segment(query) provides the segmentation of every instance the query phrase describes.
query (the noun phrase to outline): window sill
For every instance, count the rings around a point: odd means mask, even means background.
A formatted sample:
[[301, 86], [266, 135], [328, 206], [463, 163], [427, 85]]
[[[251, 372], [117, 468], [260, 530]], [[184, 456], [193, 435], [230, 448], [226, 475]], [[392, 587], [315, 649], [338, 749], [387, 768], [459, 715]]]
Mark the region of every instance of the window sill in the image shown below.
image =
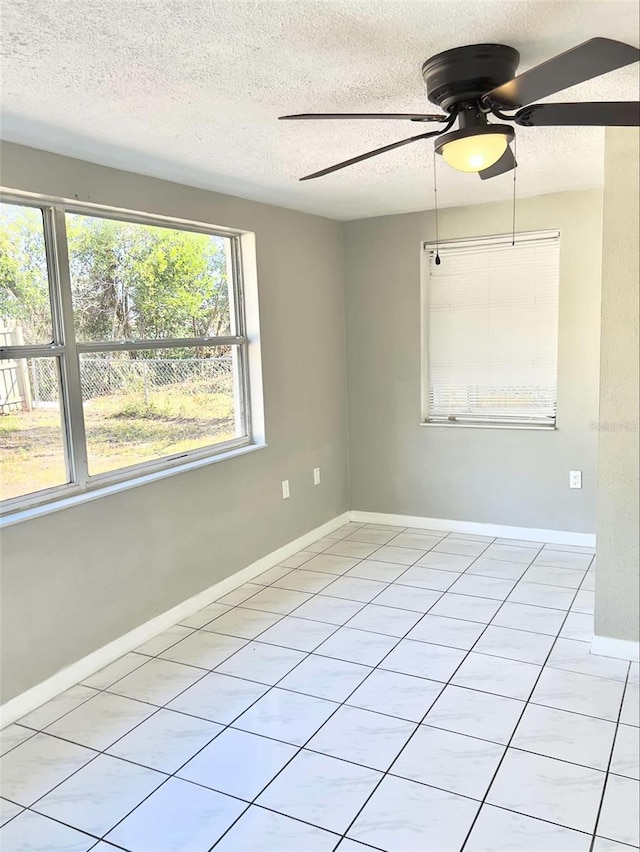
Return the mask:
[[491, 422], [484, 423], [458, 422], [448, 422], [422, 421], [418, 424], [423, 427], [434, 428], [448, 428], [459, 429], [463, 428], [501, 430], [520, 430], [550, 432], [557, 431], [557, 424], [548, 424], [505, 423]]
[[267, 447], [266, 442], [250, 444], [224, 452], [165, 467], [159, 470], [142, 475], [138, 472], [111, 484], [96, 484], [91, 489], [74, 493], [66, 497], [57, 497], [41, 504], [22, 509], [17, 509], [0, 517], [0, 529], [56, 512], [157, 481], [257, 451]]

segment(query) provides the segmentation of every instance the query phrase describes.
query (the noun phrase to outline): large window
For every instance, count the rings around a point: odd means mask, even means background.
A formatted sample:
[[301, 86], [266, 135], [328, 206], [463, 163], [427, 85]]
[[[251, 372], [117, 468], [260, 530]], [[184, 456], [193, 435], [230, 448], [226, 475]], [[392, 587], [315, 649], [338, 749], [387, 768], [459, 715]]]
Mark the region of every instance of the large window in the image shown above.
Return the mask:
[[517, 234], [514, 246], [510, 237], [496, 237], [439, 244], [440, 264], [436, 264], [435, 245], [424, 244], [425, 262], [423, 266], [423, 415], [426, 422], [439, 424], [555, 427], [556, 412], [558, 309], [559, 285], [559, 235], [556, 231]]
[[0, 447], [2, 454], [0, 497], [6, 510], [86, 490], [251, 443], [251, 431], [247, 377], [248, 365], [239, 235], [147, 217], [116, 215], [55, 204], [29, 205], [7, 197], [0, 205]]

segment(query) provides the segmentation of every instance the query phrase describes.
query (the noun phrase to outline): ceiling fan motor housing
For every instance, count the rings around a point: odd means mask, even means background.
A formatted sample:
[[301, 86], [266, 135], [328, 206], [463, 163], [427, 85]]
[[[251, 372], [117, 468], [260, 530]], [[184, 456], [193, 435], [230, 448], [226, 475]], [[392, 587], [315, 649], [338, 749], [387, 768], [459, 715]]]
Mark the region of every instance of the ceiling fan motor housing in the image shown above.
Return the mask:
[[513, 78], [518, 67], [520, 56], [517, 50], [509, 46], [497, 44], [480, 44], [455, 48], [438, 54], [425, 61], [422, 67], [422, 74], [427, 86], [428, 99], [448, 112], [455, 106], [459, 107], [466, 103], [477, 102], [488, 92]]

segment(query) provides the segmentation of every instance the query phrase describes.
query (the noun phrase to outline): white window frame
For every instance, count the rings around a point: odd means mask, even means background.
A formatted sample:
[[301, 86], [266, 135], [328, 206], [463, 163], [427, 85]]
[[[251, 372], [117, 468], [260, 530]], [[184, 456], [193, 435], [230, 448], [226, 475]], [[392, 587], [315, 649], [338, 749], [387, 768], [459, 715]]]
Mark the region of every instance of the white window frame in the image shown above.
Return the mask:
[[[67, 483], [0, 502], [0, 518], [7, 522], [29, 518], [31, 509], [63, 508], [85, 499], [91, 499], [133, 486], [265, 446], [259, 342], [259, 327], [255, 267], [255, 241], [253, 233], [164, 216], [93, 204], [75, 202], [53, 197], [0, 188], [0, 202], [42, 210], [51, 307], [53, 343], [0, 347], [0, 360], [56, 357], [60, 368], [60, 401]], [[235, 319], [235, 336], [154, 339], [120, 342], [77, 342], [75, 332], [65, 217], [68, 213], [200, 233], [229, 239], [228, 260], [231, 270], [230, 310]], [[86, 353], [168, 349], [189, 346], [235, 346], [238, 352], [234, 395], [244, 435], [232, 440], [166, 456], [99, 474], [89, 475], [80, 370], [80, 355]], [[253, 291], [250, 300], [251, 317], [247, 317], [247, 279]]]
[[[421, 426], [453, 428], [521, 429], [550, 432], [557, 430], [557, 381], [556, 385], [556, 409], [554, 417], [545, 422], [535, 419], [502, 417], [494, 415], [486, 418], [460, 417], [453, 419], [430, 416], [429, 345], [428, 329], [429, 323], [430, 256], [437, 248], [446, 258], [446, 249], [458, 247], [480, 248], [505, 244], [512, 245], [513, 234], [494, 235], [443, 241], [425, 241], [420, 244], [421, 308]], [[560, 240], [560, 230], [544, 230], [515, 233], [515, 243], [549, 239]], [[559, 300], [560, 278], [559, 272], [558, 295]]]

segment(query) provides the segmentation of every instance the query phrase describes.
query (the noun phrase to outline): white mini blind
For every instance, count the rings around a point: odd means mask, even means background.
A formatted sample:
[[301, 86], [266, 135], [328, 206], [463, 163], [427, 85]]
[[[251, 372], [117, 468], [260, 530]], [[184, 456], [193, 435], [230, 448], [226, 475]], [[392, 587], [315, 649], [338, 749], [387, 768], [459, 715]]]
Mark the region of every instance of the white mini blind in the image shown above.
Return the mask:
[[429, 257], [426, 293], [426, 353], [428, 364], [428, 421], [518, 423], [554, 426], [556, 413], [559, 276], [559, 232], [517, 234], [515, 246], [510, 236], [440, 244], [440, 265], [435, 264], [435, 247], [424, 245]]

